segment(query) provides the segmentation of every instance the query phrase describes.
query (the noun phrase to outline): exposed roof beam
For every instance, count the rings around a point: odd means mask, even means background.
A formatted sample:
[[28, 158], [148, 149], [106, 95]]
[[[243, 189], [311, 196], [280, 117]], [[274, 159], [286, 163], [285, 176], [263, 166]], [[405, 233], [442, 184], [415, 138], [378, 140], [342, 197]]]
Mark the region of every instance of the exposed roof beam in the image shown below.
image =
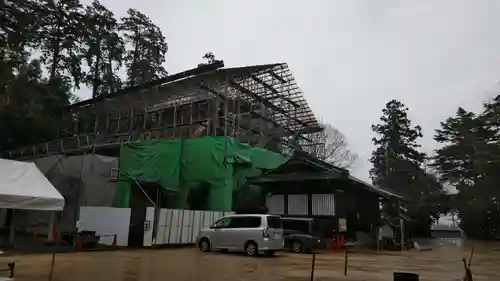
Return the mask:
[[288, 82], [285, 80], [280, 76], [273, 71], [271, 69], [268, 73], [276, 79], [280, 81], [280, 82], [284, 84]]
[[135, 93], [141, 90], [171, 82], [182, 79], [192, 76], [197, 75], [216, 70], [224, 66], [224, 61], [217, 61], [213, 63], [185, 71], [170, 75], [164, 78], [152, 81], [142, 84], [129, 87], [110, 93], [101, 95], [95, 98], [89, 99], [69, 105], [69, 108], [79, 107], [96, 103], [96, 102], [117, 97], [117, 96], [131, 93]]
[[212, 93], [218, 96], [224, 100], [228, 99], [227, 98], [226, 96], [204, 85], [199, 85], [199, 88], [207, 91], [208, 92]]
[[251, 75], [252, 78], [257, 82], [261, 84], [267, 89], [275, 94], [275, 96], [273, 97], [280, 98], [286, 101], [291, 104], [296, 108], [301, 107], [297, 103], [279, 93], [279, 92], [266, 82], [262, 80], [256, 76], [255, 75]]
[[262, 97], [251, 91], [239, 84], [231, 80], [230, 83], [231, 86], [244, 93], [255, 98], [257, 100], [274, 109], [281, 113], [286, 117], [295, 121], [299, 123], [305, 127], [309, 127], [309, 125], [298, 119], [293, 117], [290, 117], [286, 111], [286, 110], [275, 105], [268, 100]]

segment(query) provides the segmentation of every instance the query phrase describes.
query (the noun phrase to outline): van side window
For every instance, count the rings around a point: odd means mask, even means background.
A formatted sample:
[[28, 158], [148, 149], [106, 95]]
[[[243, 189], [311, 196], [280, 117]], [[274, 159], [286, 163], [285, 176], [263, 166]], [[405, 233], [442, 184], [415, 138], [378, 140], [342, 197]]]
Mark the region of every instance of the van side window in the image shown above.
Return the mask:
[[283, 228], [282, 225], [282, 221], [281, 217], [277, 216], [267, 216], [267, 222], [269, 227], [272, 228], [278, 229]]
[[224, 218], [222, 218], [219, 220], [214, 224], [214, 228], [218, 228], [216, 229], [223, 228], [228, 228], [230, 226], [232, 219], [228, 217]]
[[247, 217], [232, 217], [230, 228], [256, 228], [261, 226], [261, 217], [257, 217], [249, 216]]
[[288, 230], [295, 231], [304, 234], [308, 234], [311, 232], [310, 228], [311, 226], [309, 221], [299, 220], [290, 220], [284, 219], [286, 220], [282, 220], [283, 225], [283, 229]]

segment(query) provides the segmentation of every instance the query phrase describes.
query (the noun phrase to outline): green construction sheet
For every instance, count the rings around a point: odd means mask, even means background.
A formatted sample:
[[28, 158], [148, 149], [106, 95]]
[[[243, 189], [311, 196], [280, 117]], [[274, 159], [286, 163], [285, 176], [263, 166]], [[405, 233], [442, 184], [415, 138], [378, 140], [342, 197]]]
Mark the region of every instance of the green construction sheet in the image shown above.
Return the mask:
[[284, 164], [287, 160], [283, 155], [260, 148], [253, 148], [245, 144], [240, 143], [231, 138], [223, 137], [202, 137], [194, 139], [161, 141], [148, 141], [132, 144], [123, 145], [120, 156], [120, 178], [117, 197], [120, 206], [127, 207], [130, 197], [130, 183], [143, 181], [157, 183], [167, 190], [179, 193], [179, 201], [177, 207], [182, 208], [185, 204], [191, 188], [202, 182], [210, 183], [210, 189], [208, 197], [208, 205], [211, 210], [230, 211], [232, 207], [232, 198], [233, 190], [242, 186], [248, 177], [259, 176], [263, 170], [272, 170]]

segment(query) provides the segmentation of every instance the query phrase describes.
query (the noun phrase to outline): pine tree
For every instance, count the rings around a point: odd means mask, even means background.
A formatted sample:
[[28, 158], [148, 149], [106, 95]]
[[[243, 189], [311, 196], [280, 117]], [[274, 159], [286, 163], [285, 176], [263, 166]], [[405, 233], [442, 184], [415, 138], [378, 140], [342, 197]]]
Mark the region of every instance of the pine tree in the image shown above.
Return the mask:
[[[410, 201], [406, 205], [410, 217], [414, 219], [413, 226], [413, 234], [424, 235], [429, 234], [431, 224], [439, 215], [439, 209], [435, 202], [442, 190], [441, 186], [433, 176], [422, 169], [426, 155], [418, 151], [417, 139], [422, 138], [421, 127], [412, 125], [408, 117], [408, 108], [399, 101], [390, 100], [382, 111], [381, 123], [372, 126], [372, 130], [379, 136], [373, 138], [373, 143], [377, 146], [370, 160], [373, 165], [370, 174], [374, 184], [400, 194]], [[396, 217], [399, 213], [399, 207], [392, 202], [384, 204], [384, 212], [389, 217]]]
[[48, 79], [44, 78], [40, 61], [31, 59], [31, 54], [43, 45], [47, 29], [46, 22], [42, 20], [48, 11], [47, 5], [53, 4], [46, 1], [5, 1], [1, 12], [0, 39], [0, 133], [0, 150], [8, 149], [56, 138], [61, 124], [62, 108], [68, 104], [72, 96], [66, 84], [61, 84], [62, 79], [54, 79], [52, 84], [48, 84]]
[[127, 70], [127, 86], [136, 85], [161, 78], [167, 75], [165, 68], [161, 65], [165, 62], [165, 57], [168, 47], [164, 37], [159, 27], [154, 24], [147, 16], [134, 9], [130, 9], [126, 12], [129, 16], [122, 18], [121, 29], [124, 33], [125, 37], [125, 42], [131, 47], [125, 51], [124, 59]]
[[81, 57], [78, 51], [82, 42], [84, 28], [83, 23], [83, 8], [78, 0], [61, 0], [57, 1], [49, 0], [44, 0], [40, 8], [41, 31], [39, 34], [40, 50], [42, 54], [42, 59], [46, 62], [49, 73], [49, 80], [51, 84], [63, 84], [72, 86], [78, 89], [83, 75], [81, 68]]
[[462, 108], [458, 108], [456, 117], [451, 117], [441, 123], [441, 128], [436, 130], [434, 138], [437, 142], [445, 144], [445, 146], [437, 150], [434, 160], [434, 164], [440, 171], [442, 180], [446, 181], [452, 184], [456, 184], [460, 185], [464, 184], [472, 185], [478, 177], [475, 171], [474, 164], [475, 154], [476, 148], [482, 141], [477, 133], [480, 128], [484, 126], [481, 123], [482, 119], [478, 119], [474, 113], [469, 112]]
[[7, 93], [7, 88], [15, 77], [14, 73], [19, 71], [19, 68], [26, 64], [30, 55], [30, 50], [36, 46], [36, 35], [40, 27], [37, 18], [38, 7], [36, 2], [30, 1], [20, 1], [6, 0], [0, 11], [0, 18], [1, 22], [0, 27], [0, 108], [8, 102], [9, 97]]
[[88, 72], [83, 81], [92, 89], [92, 98], [105, 93], [113, 92], [121, 88], [121, 81], [115, 72], [122, 66], [122, 57], [124, 50], [124, 44], [122, 39], [118, 33], [118, 23], [112, 12], [95, 0], [92, 4], [86, 8], [84, 17], [85, 21], [85, 31], [83, 51], [83, 56], [89, 68]]
[[18, 72], [14, 75], [6, 90], [8, 97], [8, 103], [4, 104], [0, 109], [0, 133], [3, 137], [0, 140], [0, 150], [9, 149], [40, 142], [56, 138], [58, 133], [62, 126], [61, 120], [63, 107], [68, 105], [69, 88], [57, 87], [58, 91], [54, 91], [49, 85], [47, 80], [42, 77], [41, 63], [37, 60], [34, 60], [29, 63], [20, 66]]
[[10, 65], [14, 67], [25, 63], [29, 54], [29, 48], [35, 47], [36, 39], [36, 34], [39, 30], [40, 26], [37, 19], [38, 6], [36, 2], [30, 1], [16, 1], [8, 0], [4, 2], [3, 10], [0, 13], [2, 23], [0, 26], [0, 60], [5, 61], [3, 62], [9, 61]]
[[436, 130], [435, 139], [444, 146], [437, 150], [434, 165], [440, 173], [442, 181], [446, 182], [455, 186], [459, 192], [456, 199], [454, 208], [458, 209], [461, 220], [461, 226], [468, 236], [476, 238], [491, 238], [500, 235], [500, 202], [495, 198], [500, 198], [500, 190], [497, 186], [500, 181], [498, 173], [500, 166], [499, 156], [500, 152], [499, 134], [500, 114], [500, 98], [496, 97], [491, 103], [485, 104], [485, 109], [481, 114], [477, 115], [462, 108], [458, 109], [455, 117], [450, 117], [441, 123], [441, 128]]
[[381, 124], [376, 125], [372, 125], [372, 130], [380, 137], [374, 137], [372, 140], [377, 147], [370, 160], [373, 165], [370, 174], [375, 184], [398, 192], [400, 187], [399, 182], [394, 182], [395, 178], [391, 177], [394, 173], [413, 175], [419, 168], [425, 159], [425, 155], [416, 150], [421, 146], [416, 143], [417, 139], [422, 137], [421, 128], [418, 126], [412, 126], [407, 114], [408, 109], [399, 101], [393, 100], [388, 102], [382, 111]]

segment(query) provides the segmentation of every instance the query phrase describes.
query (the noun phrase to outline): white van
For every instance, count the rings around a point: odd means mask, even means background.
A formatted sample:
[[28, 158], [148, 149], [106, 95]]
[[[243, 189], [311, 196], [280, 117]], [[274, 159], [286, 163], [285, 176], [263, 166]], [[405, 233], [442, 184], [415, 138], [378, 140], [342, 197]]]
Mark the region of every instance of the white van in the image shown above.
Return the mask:
[[202, 229], [197, 238], [197, 244], [202, 252], [207, 252], [211, 250], [222, 250], [243, 251], [250, 256], [256, 256], [261, 252], [268, 256], [272, 255], [277, 251], [282, 250], [284, 245], [282, 224], [280, 216], [261, 214], [244, 214], [239, 215], [231, 215], [223, 217], [214, 223], [208, 228]]

